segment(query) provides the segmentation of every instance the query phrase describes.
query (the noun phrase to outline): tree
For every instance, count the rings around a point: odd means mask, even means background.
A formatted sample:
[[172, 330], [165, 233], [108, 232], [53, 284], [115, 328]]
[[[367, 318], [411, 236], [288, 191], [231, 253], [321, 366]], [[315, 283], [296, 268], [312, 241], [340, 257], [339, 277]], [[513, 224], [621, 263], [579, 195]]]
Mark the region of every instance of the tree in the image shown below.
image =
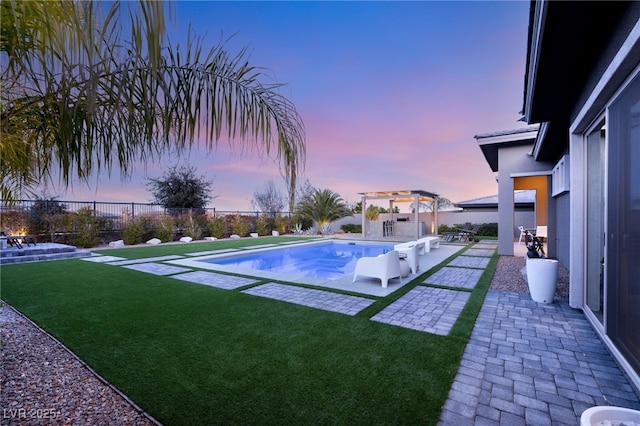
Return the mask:
[[272, 180], [270, 180], [264, 184], [262, 192], [258, 191], [254, 192], [254, 198], [251, 203], [254, 209], [267, 213], [272, 213], [274, 214], [283, 210], [285, 203], [285, 199]]
[[343, 199], [336, 193], [328, 189], [315, 189], [313, 192], [299, 202], [297, 209], [298, 214], [304, 218], [309, 219], [317, 223], [319, 228], [343, 217], [352, 216], [352, 211], [346, 205]]
[[174, 166], [165, 173], [162, 178], [153, 179], [149, 179], [147, 185], [153, 196], [155, 202], [162, 205], [166, 208], [199, 209], [205, 208], [208, 202], [217, 196], [211, 195], [211, 189], [213, 182], [207, 181], [205, 176], [196, 177], [196, 171], [195, 167], [187, 166], [178, 167]]
[[[201, 141], [211, 153], [223, 136], [237, 145], [254, 147], [280, 161], [290, 193], [295, 193], [296, 177], [305, 157], [305, 139], [303, 123], [293, 104], [277, 91], [281, 84], [261, 82], [268, 74], [248, 63], [246, 48], [234, 56], [225, 51], [224, 41], [206, 51], [201, 38], [190, 35], [182, 48], [171, 45], [166, 36], [165, 17], [172, 13], [165, 3], [151, 0], [132, 2], [4, 0], [0, 4], [0, 72], [2, 88], [0, 96], [0, 155], [2, 159], [0, 191], [3, 200], [13, 200], [22, 191], [31, 192], [38, 183], [50, 178], [52, 170], [59, 169], [63, 183], [69, 185], [74, 176], [84, 181], [93, 173], [118, 167], [123, 178], [128, 177], [134, 164], [158, 159], [164, 152], [181, 153]], [[130, 30], [125, 38], [123, 28]]]

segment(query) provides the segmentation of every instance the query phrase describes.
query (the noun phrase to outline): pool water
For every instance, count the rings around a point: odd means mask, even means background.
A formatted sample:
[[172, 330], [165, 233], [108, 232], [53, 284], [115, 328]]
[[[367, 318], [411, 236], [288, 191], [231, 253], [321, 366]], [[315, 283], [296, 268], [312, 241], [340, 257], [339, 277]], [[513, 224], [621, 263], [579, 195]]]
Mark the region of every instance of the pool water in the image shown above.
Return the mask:
[[353, 273], [358, 259], [362, 257], [374, 257], [394, 250], [392, 245], [357, 243], [348, 243], [328, 242], [327, 243], [299, 246], [290, 246], [276, 249], [221, 258], [204, 260], [205, 262], [220, 265], [232, 266], [244, 269], [250, 269], [280, 273], [331, 280], [340, 278], [347, 274]]

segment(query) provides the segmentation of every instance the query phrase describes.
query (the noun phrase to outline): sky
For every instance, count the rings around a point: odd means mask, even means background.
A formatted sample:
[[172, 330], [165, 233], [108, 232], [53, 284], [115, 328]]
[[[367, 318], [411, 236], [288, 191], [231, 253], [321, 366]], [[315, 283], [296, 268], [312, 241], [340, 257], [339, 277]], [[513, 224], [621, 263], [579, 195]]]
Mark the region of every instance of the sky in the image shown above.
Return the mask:
[[[497, 183], [473, 135], [526, 127], [521, 118], [529, 6], [529, 1], [498, 1], [324, 2], [178, 1], [170, 34], [172, 44], [184, 40], [189, 26], [211, 46], [233, 35], [224, 47], [232, 54], [247, 46], [251, 65], [265, 68], [268, 83], [283, 83], [279, 92], [293, 102], [304, 122], [306, 138], [306, 160], [300, 178], [316, 188], [333, 190], [349, 203], [360, 201], [361, 192], [413, 189], [430, 191], [455, 202], [497, 194]], [[199, 176], [213, 182], [213, 199], [209, 206], [221, 210], [250, 210], [253, 197], [270, 179], [286, 195], [278, 160], [231, 147], [224, 139], [213, 154], [197, 149], [179, 159], [168, 155], [155, 164], [139, 164], [130, 179], [122, 182], [119, 173], [95, 175], [88, 183], [75, 183], [67, 190], [53, 186], [46, 189], [49, 195], [70, 201], [152, 202], [152, 196], [147, 185], [149, 178], [161, 178], [171, 166], [191, 165]]]

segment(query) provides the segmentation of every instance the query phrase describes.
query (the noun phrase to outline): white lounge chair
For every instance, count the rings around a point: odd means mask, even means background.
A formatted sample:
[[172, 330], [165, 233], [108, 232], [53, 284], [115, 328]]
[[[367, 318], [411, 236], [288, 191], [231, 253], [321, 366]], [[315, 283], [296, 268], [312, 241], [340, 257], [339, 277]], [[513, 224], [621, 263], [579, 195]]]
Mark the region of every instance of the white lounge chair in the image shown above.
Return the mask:
[[[410, 269], [412, 274], [416, 274], [419, 268], [419, 248], [418, 244], [415, 241], [411, 242], [394, 245], [394, 250], [400, 254], [404, 254], [406, 256], [405, 259]], [[422, 248], [424, 251], [424, 244], [422, 244]]]
[[399, 253], [394, 250], [385, 254], [374, 257], [362, 257], [357, 261], [353, 279], [354, 283], [359, 275], [377, 278], [381, 279], [382, 287], [385, 288], [388, 286], [388, 281], [393, 278], [399, 278], [402, 284]]

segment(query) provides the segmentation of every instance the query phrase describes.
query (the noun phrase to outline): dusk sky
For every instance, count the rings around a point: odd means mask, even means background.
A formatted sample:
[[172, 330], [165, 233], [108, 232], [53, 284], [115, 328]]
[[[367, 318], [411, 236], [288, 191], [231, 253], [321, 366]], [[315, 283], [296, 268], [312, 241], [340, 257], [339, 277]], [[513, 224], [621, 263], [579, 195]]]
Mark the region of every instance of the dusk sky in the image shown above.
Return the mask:
[[[251, 65], [267, 68], [274, 81], [286, 84], [279, 91], [294, 103], [305, 124], [307, 153], [302, 181], [306, 179], [316, 188], [331, 189], [353, 204], [361, 199], [358, 192], [411, 189], [420, 189], [437, 193], [455, 202], [498, 193], [497, 183], [473, 136], [479, 134], [524, 127], [519, 114], [522, 104], [529, 1], [421, 2], [177, 2], [177, 24], [171, 29], [172, 44], [184, 37], [190, 22], [194, 31], [211, 44], [235, 34], [226, 45], [231, 54], [248, 45]], [[202, 150], [179, 159], [168, 156], [158, 164], [139, 165], [130, 181], [122, 182], [117, 172], [110, 177], [103, 174], [66, 191], [49, 187], [49, 195], [58, 196], [61, 200], [143, 202], [153, 201], [146, 185], [147, 179], [161, 177], [171, 166], [187, 164], [195, 166], [198, 174], [212, 181], [216, 197], [209, 206], [222, 210], [248, 210], [254, 193], [271, 179], [286, 194], [277, 161], [251, 153], [229, 150], [227, 141], [220, 141], [218, 151], [208, 155]]]

